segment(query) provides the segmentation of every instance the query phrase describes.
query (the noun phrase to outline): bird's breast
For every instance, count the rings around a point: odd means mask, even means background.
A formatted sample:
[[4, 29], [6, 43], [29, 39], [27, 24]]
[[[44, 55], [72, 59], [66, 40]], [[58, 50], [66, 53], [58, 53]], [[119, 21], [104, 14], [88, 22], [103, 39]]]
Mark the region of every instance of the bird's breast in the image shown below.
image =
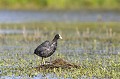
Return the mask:
[[51, 44], [51, 48], [56, 48], [57, 47], [57, 43], [55, 42]]

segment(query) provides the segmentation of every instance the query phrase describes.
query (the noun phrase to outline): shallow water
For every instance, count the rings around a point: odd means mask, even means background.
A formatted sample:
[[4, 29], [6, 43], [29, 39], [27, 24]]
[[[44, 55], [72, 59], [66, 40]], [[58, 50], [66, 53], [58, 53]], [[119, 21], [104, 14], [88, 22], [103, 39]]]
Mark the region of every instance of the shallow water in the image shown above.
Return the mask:
[[[23, 34], [24, 33], [24, 30], [12, 29], [0, 29], [0, 34]], [[29, 34], [34, 33], [34, 31], [28, 30], [25, 31], [25, 32]]]
[[95, 22], [99, 21], [108, 22], [120, 22], [120, 12], [118, 11], [13, 11], [5, 10], [1, 10], [0, 13], [0, 23], [17, 23], [32, 22]]
[[[65, 78], [61, 76], [61, 77], [56, 76], [55, 74], [49, 73], [44, 76], [42, 72], [41, 73], [37, 73], [37, 75], [30, 77], [28, 75], [26, 76], [21, 76], [23, 75], [18, 76], [14, 75], [16, 71], [19, 71], [14, 69], [19, 67], [36, 67], [40, 62], [41, 58], [33, 54], [34, 50], [42, 41], [38, 42], [32, 42], [26, 43], [28, 42], [23, 42], [17, 41], [19, 42], [14, 42], [10, 40], [7, 40], [6, 44], [0, 44], [0, 58], [1, 62], [2, 62], [6, 61], [6, 64], [5, 62], [3, 66], [2, 63], [0, 68], [5, 70], [0, 72], [0, 73], [9, 75], [11, 76], [1, 76], [0, 78], [11, 79], [28, 78], [32, 79], [32, 78], [36, 79], [43, 78], [55, 79], [59, 78], [63, 79]], [[93, 43], [95, 42], [89, 41], [83, 41], [79, 40], [72, 42], [74, 41], [66, 41], [62, 40], [58, 42], [58, 48], [56, 52], [51, 56], [52, 61], [60, 56], [57, 57], [57, 53], [58, 55], [62, 55], [64, 58], [65, 59], [70, 62], [75, 62], [75, 61], [79, 63], [87, 59], [90, 61], [92, 61], [96, 59], [108, 59], [112, 54], [115, 55], [119, 53], [120, 49], [120, 44], [116, 45], [118, 46], [112, 46], [115, 44], [113, 43], [109, 46], [105, 46], [109, 44], [110, 43], [105, 43], [98, 41], [96, 41], [96, 45], [97, 43], [95, 50]], [[117, 56], [114, 60], [117, 62], [119, 62]], [[96, 54], [99, 56], [95, 57], [95, 55]], [[81, 78], [87, 78], [85, 77], [78, 77]], [[45, 60], [49, 61], [49, 58]], [[12, 69], [10, 72], [8, 69]], [[13, 75], [11, 75], [11, 71], [12, 72]], [[20, 74], [22, 73], [16, 72]], [[107, 63], [104, 64], [107, 65]], [[67, 78], [70, 79], [72, 78]], [[102, 44], [102, 48], [101, 46]], [[5, 68], [9, 68], [7, 69]], [[95, 78], [94, 76], [93, 78]], [[110, 50], [107, 50], [108, 49]]]
[[[105, 74], [105, 76], [104, 78], [108, 78], [109, 79], [109, 75], [107, 76], [106, 77], [106, 72], [103, 72], [106, 70], [101, 71], [101, 69], [99, 68], [108, 68], [108, 73], [111, 72], [116, 72], [113, 74], [117, 74], [119, 69], [114, 70], [116, 69], [113, 68], [119, 68], [120, 52], [120, 42], [118, 38], [119, 38], [119, 32], [115, 31], [116, 33], [116, 35], [114, 35], [111, 31], [109, 36], [108, 31], [103, 32], [101, 31], [97, 32], [99, 31], [93, 32], [91, 29], [88, 33], [88, 30], [82, 31], [71, 30], [67, 28], [64, 28], [66, 29], [60, 31], [61, 34], [64, 39], [58, 41], [58, 47], [55, 53], [51, 57], [44, 59], [47, 61], [54, 60], [58, 58], [62, 58], [67, 61], [70, 62], [76, 63], [84, 66], [82, 71], [78, 71], [84, 73], [84, 71], [87, 72], [92, 68], [96, 68], [95, 71], [95, 74], [100, 74], [99, 71], [104, 73], [104, 74], [100, 75], [100, 79], [104, 77], [101, 77], [101, 76]], [[12, 79], [27, 78], [31, 79], [33, 78], [35, 79], [44, 78], [42, 79], [47, 78], [53, 79], [62, 78], [64, 79], [64, 74], [70, 73], [67, 78], [70, 79], [72, 79], [74, 74], [77, 78], [90, 78], [83, 74], [81, 75], [83, 76], [76, 75], [76, 72], [69, 72], [69, 71], [65, 73], [63, 70], [62, 75], [59, 76], [55, 74], [55, 72], [50, 73], [45, 73], [45, 75], [42, 71], [38, 72], [31, 68], [37, 67], [40, 64], [41, 60], [42, 59], [34, 54], [34, 49], [40, 44], [47, 39], [51, 41], [54, 36], [54, 32], [56, 33], [56, 31], [54, 31], [50, 30], [46, 28], [45, 31], [38, 30], [41, 32], [38, 32], [38, 38], [35, 38], [34, 35], [35, 30], [32, 29], [30, 30], [26, 28], [26, 31], [25, 31], [27, 35], [24, 38], [24, 33], [23, 35], [24, 30], [16, 29], [1, 29], [0, 40], [0, 76], [1, 74], [0, 78], [6, 79], [8, 78]], [[93, 75], [91, 78], [97, 78]], [[109, 69], [109, 65], [111, 66], [110, 71]], [[56, 28], [53, 28], [53, 30], [56, 30]], [[104, 30], [109, 30], [108, 28]], [[98, 69], [99, 69], [97, 72], [96, 71]], [[57, 26], [55, 25], [54, 25], [55, 27]], [[100, 63], [100, 67], [99, 64], [98, 63]], [[88, 69], [88, 71], [85, 70]], [[24, 23], [23, 26], [24, 28]], [[76, 28], [77, 24], [75, 27]], [[113, 66], [110, 65], [112, 64]], [[92, 67], [90, 66], [93, 65]], [[99, 75], [97, 75], [98, 76], [99, 78]], [[86, 33], [87, 31], [87, 35]], [[40, 35], [40, 39], [39, 37]], [[87, 40], [86, 38], [87, 36]], [[117, 36], [117, 40], [116, 38]]]

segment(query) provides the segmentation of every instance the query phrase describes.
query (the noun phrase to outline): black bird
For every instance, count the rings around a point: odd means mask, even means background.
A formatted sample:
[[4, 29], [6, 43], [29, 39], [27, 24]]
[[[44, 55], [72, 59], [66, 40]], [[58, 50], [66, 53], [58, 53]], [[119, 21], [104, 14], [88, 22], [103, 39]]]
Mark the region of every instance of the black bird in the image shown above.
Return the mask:
[[42, 57], [42, 60], [41, 65], [43, 62], [43, 58], [46, 58], [51, 56], [55, 51], [57, 47], [57, 41], [58, 39], [62, 39], [63, 38], [59, 35], [61, 34], [56, 34], [54, 38], [50, 43], [50, 41], [46, 41], [44, 42], [35, 49], [34, 54], [38, 55], [38, 56]]

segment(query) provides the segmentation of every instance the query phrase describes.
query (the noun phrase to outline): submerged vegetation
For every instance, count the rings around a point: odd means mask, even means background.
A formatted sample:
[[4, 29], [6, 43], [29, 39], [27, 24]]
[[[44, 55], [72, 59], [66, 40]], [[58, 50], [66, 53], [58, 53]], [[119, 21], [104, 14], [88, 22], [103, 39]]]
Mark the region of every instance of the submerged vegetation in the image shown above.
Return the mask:
[[59, 10], [68, 9], [74, 9], [72, 10], [77, 9], [112, 9], [110, 10], [118, 9], [118, 10], [120, 9], [119, 4], [120, 6], [120, 0], [73, 0], [75, 1], [71, 0], [18, 0], [20, 1], [16, 0], [0, 0], [0, 8], [3, 9], [61, 9]]
[[[5, 33], [1, 33], [0, 36], [0, 78], [3, 78], [7, 76], [11, 76], [25, 78], [30, 77], [34, 78], [36, 77], [41, 78], [39, 77], [50, 78], [101, 78], [108, 78], [119, 79], [120, 77], [120, 71], [119, 73], [120, 67], [120, 31], [119, 27], [120, 23], [105, 23], [100, 22], [96, 23], [36, 23], [16, 24], [0, 24], [0, 29], [3, 30], [10, 30], [14, 31], [16, 30], [20, 32], [14, 33], [9, 33], [11, 32]], [[33, 54], [34, 49], [42, 42], [47, 39], [52, 39], [56, 33], [60, 33], [62, 35], [63, 39], [63, 40], [59, 42], [59, 45], [57, 51], [51, 57], [46, 59], [46, 62], [51, 61], [56, 62], [52, 60], [62, 59], [61, 60], [63, 66], [64, 63], [67, 68], [62, 67], [58, 67], [59, 64], [57, 64], [57, 68], [55, 65], [49, 65], [53, 68], [43, 68], [40, 66], [41, 58]], [[73, 63], [75, 64], [70, 64]], [[74, 67], [77, 66], [79, 67]]]

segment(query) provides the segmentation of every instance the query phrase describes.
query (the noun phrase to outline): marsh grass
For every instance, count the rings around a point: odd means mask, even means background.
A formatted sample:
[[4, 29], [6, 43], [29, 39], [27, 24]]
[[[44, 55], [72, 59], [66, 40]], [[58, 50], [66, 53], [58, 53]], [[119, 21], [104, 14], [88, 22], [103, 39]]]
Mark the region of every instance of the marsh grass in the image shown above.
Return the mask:
[[[16, 30], [17, 29], [21, 29], [22, 31], [21, 33], [17, 34], [1, 34], [0, 37], [0, 74], [2, 77], [7, 76], [26, 76], [30, 78], [33, 77], [39, 77], [39, 73], [45, 77], [49, 74], [51, 74], [51, 77], [62, 78], [110, 78], [119, 79], [120, 77], [120, 53], [119, 55], [120, 49], [120, 34], [119, 23], [104, 23], [100, 24], [103, 26], [99, 27], [99, 23], [75, 23], [71, 24], [67, 23], [29, 23], [27, 24], [1, 24], [1, 30], [4, 29], [12, 29]], [[50, 68], [43, 69], [41, 68], [38, 70], [35, 68], [40, 66], [41, 58], [33, 54], [34, 50], [39, 44], [47, 39], [52, 40], [53, 37], [55, 33], [60, 33], [64, 39], [59, 41], [58, 44], [58, 48], [54, 55], [50, 58], [44, 59], [47, 61], [55, 60], [59, 58], [64, 59], [62, 60], [67, 60], [68, 63], [74, 63], [78, 65], [80, 65], [81, 66], [77, 68], [71, 67], [70, 69], [66, 68], [61, 68], [61, 67], [49, 69]], [[32, 33], [27, 33], [28, 29]]]
[[[10, 76], [14, 75], [17, 76], [24, 76], [22, 75], [32, 77], [39, 75], [38, 74], [46, 75], [48, 73], [53, 73], [57, 75], [58, 77], [61, 76], [65, 78], [69, 77], [76, 78], [83, 76], [85, 76], [89, 78], [93, 77], [100, 78], [119, 78], [119, 74], [120, 74], [119, 72], [120, 66], [119, 62], [117, 62], [113, 60], [117, 55], [113, 56], [112, 54], [109, 59], [105, 58], [101, 59], [103, 58], [96, 58], [96, 60], [91, 60], [93, 61], [88, 60], [88, 58], [85, 60], [80, 62], [81, 64], [81, 66], [77, 68], [69, 68], [71, 69], [65, 68], [60, 68], [62, 67], [56, 68], [54, 68], [50, 69], [52, 68], [42, 69], [42, 68], [38, 70], [35, 66], [38, 66], [36, 65], [41, 63], [40, 62], [39, 60], [30, 60], [22, 59], [25, 57], [17, 57], [17, 61], [16, 63], [14, 59], [2, 60], [1, 62], [1, 66], [3, 66], [1, 71], [2, 71], [2, 76], [7, 76], [5, 75]], [[31, 56], [30, 56], [31, 58], [33, 57]], [[118, 57], [120, 57], [119, 55]], [[75, 57], [74, 58], [75, 60]]]

